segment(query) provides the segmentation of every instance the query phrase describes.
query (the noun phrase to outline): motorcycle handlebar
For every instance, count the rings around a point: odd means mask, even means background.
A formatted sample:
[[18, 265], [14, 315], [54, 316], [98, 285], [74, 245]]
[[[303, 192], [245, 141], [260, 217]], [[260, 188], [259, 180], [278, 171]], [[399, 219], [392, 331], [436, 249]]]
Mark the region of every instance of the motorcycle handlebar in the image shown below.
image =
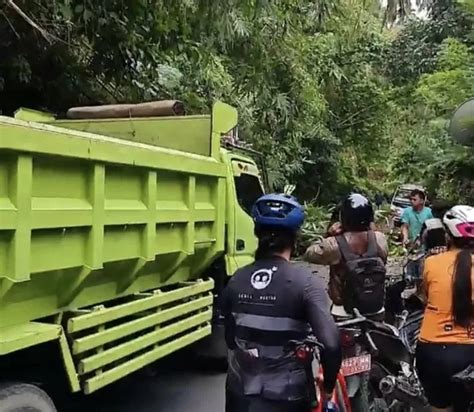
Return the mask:
[[355, 315], [355, 317], [342, 321], [336, 322], [337, 327], [343, 327], [350, 326], [363, 323], [375, 324], [377, 323], [369, 319], [362, 315], [361, 314], [358, 309], [355, 308], [353, 311]]
[[[317, 340], [313, 335], [309, 335], [308, 337], [303, 340], [290, 340], [285, 346], [285, 352], [292, 352], [296, 351], [299, 347], [303, 347], [305, 346], [313, 350], [317, 349], [320, 351], [324, 350], [324, 345]], [[355, 318], [350, 319], [338, 322], [335, 323], [339, 328], [365, 323], [371, 325], [376, 326], [378, 323], [362, 315], [358, 309], [354, 309]], [[365, 331], [364, 334], [368, 344], [369, 344], [372, 353], [378, 353], [378, 349], [373, 340], [369, 332]]]
[[379, 351], [378, 348], [372, 338], [372, 337], [369, 332], [365, 332], [365, 337], [367, 342], [370, 347], [370, 352], [374, 355], [378, 355]]

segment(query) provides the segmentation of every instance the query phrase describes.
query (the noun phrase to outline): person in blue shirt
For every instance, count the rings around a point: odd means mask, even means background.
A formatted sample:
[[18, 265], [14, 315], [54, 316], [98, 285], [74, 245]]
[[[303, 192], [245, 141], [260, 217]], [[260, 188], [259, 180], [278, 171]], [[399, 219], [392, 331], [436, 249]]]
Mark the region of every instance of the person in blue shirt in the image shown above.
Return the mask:
[[[410, 199], [411, 207], [406, 208], [401, 215], [403, 243], [405, 247], [409, 247], [413, 250], [420, 249], [421, 246], [420, 237], [423, 226], [426, 220], [433, 218], [432, 210], [429, 207], [425, 206], [426, 196], [422, 190], [416, 189], [410, 193]], [[421, 259], [410, 261], [407, 267], [407, 275], [409, 281], [416, 281], [420, 279], [421, 275], [420, 269], [421, 267]]]

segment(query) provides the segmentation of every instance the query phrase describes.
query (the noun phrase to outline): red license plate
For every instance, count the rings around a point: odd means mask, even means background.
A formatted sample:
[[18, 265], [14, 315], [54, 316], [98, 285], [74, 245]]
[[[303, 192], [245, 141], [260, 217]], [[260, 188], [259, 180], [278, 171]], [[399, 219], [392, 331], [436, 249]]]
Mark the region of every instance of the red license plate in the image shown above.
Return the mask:
[[371, 355], [369, 354], [364, 355], [343, 359], [341, 367], [342, 374], [345, 376], [349, 376], [365, 372], [370, 371], [371, 367]]

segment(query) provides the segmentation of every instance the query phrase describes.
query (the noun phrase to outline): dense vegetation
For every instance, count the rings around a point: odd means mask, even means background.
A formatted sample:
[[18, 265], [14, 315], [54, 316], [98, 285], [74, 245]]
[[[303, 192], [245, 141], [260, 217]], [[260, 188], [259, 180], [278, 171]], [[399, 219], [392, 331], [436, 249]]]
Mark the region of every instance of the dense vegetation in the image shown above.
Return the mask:
[[425, 19], [410, 16], [407, 0], [390, 1], [384, 10], [377, 0], [139, 0], [128, 2], [121, 0], [98, 1], [88, 0], [4, 0], [0, 10], [0, 109], [8, 115], [21, 105], [60, 113], [74, 105], [170, 98], [182, 99], [190, 112], [207, 110], [212, 100], [221, 99], [238, 107], [241, 118], [240, 135], [250, 144], [267, 154], [274, 184], [296, 183], [298, 194], [308, 200], [316, 198], [322, 203], [333, 202], [340, 195], [355, 187], [370, 193], [381, 190], [389, 192], [397, 182], [422, 181], [441, 196], [474, 202], [474, 157], [471, 150], [454, 145], [446, 136], [445, 123], [455, 107], [474, 93], [474, 41], [472, 1], [437, 0], [422, 2]]

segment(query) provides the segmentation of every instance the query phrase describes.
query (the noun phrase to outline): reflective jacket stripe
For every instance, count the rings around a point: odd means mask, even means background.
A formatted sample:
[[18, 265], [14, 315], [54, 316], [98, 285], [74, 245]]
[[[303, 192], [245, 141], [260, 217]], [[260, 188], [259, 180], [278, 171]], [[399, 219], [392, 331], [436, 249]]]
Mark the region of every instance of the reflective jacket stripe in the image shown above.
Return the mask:
[[292, 331], [299, 332], [304, 332], [308, 331], [308, 324], [303, 321], [285, 317], [275, 317], [265, 316], [243, 313], [233, 313], [234, 318], [237, 326], [240, 326], [254, 329], [279, 332], [288, 332]]

